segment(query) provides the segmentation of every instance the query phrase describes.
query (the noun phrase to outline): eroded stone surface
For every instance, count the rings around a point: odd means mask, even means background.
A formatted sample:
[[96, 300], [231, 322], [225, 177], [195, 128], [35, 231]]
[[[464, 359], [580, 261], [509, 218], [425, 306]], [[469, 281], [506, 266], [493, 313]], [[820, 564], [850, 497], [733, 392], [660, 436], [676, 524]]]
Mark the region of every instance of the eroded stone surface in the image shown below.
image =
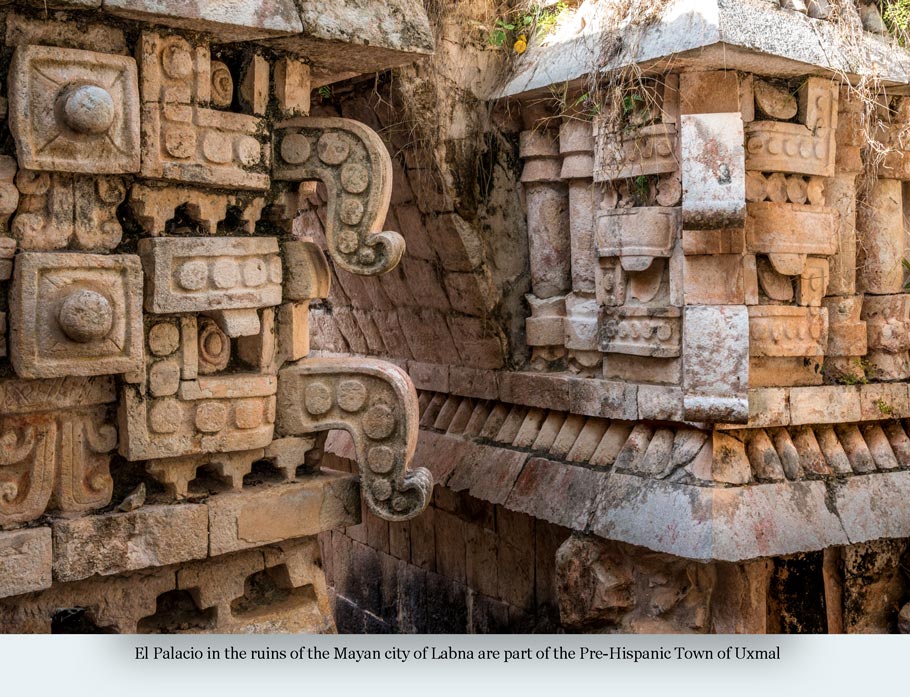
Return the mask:
[[39, 46], [22, 46], [16, 49], [10, 69], [10, 125], [16, 141], [20, 167], [33, 170], [76, 172], [97, 174], [136, 172], [140, 167], [139, 139], [140, 110], [136, 62], [131, 58], [87, 51]]

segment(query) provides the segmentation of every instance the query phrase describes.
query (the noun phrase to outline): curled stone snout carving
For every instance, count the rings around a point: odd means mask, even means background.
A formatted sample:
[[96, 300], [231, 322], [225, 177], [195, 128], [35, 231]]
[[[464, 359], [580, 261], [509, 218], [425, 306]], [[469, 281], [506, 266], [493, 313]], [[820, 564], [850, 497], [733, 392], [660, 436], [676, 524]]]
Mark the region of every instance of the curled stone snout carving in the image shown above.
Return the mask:
[[343, 118], [314, 118], [300, 117], [277, 124], [273, 137], [275, 151], [273, 177], [278, 180], [321, 180], [327, 186], [328, 196], [326, 231], [330, 254], [339, 266], [349, 272], [364, 275], [380, 274], [392, 270], [398, 263], [405, 249], [404, 239], [396, 232], [376, 230], [385, 219], [391, 197], [392, 169], [390, 156], [378, 135], [363, 124]]
[[415, 517], [428, 506], [433, 484], [432, 475], [425, 468], [407, 469], [415, 451], [418, 433], [418, 405], [416, 392], [408, 376], [397, 366], [373, 359], [313, 358], [300, 364], [284, 368], [279, 372], [277, 429], [282, 436], [297, 436], [336, 429], [349, 431], [354, 443], [361, 474], [362, 495], [371, 511], [385, 520], [400, 521]]

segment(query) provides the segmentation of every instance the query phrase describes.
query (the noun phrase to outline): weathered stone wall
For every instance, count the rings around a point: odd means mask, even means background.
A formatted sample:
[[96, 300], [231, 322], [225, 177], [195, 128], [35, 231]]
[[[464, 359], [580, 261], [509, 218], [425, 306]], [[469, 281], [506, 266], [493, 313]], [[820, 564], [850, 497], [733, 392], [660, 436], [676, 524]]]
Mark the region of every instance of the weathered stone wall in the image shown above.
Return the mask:
[[[417, 520], [392, 524], [365, 512], [361, 523], [320, 536], [336, 624], [341, 633], [475, 633], [552, 632], [561, 627], [556, 590], [556, 550], [571, 532], [564, 528], [443, 487], [436, 487], [430, 507]], [[344, 470], [350, 461], [328, 454], [325, 463], [332, 468]]]
[[[441, 107], [430, 122], [444, 136], [433, 144], [439, 186], [428, 192], [414, 181], [430, 168], [413, 166], [424, 140], [396, 143], [395, 124], [406, 120], [407, 103], [338, 92], [333, 107], [374, 120], [391, 150], [403, 154], [401, 203], [390, 223], [416, 246], [432, 240], [435, 277], [408, 263], [366, 289], [341, 287], [322, 308], [318, 347], [331, 352], [384, 352], [408, 370], [420, 393], [421, 433], [416, 459], [436, 476], [435, 503], [464, 497], [574, 532], [557, 555], [557, 595], [563, 629], [611, 631], [893, 631], [910, 592], [900, 574], [910, 522], [898, 503], [910, 485], [907, 425], [910, 409], [904, 371], [902, 187], [904, 109], [901, 98], [884, 102], [884, 139], [895, 145], [870, 194], [858, 186], [865, 153], [862, 106], [855, 93], [824, 77], [804, 77], [788, 53], [774, 66], [789, 77], [756, 73], [754, 57], [737, 52], [738, 72], [707, 50], [679, 73], [648, 77], [623, 87], [632, 105], [618, 124], [584, 111], [585, 72], [601, 57], [598, 41], [566, 35], [534, 45], [517, 63], [504, 93], [516, 98], [487, 109], [493, 119], [460, 119], [448, 95], [474, 94], [460, 66], [472, 42], [443, 21], [443, 50], [379, 95], [435, 95]], [[401, 615], [356, 589], [359, 569], [370, 575], [385, 547], [368, 536], [331, 576], [344, 612], [362, 619]], [[464, 270], [453, 268], [446, 250], [433, 213], [451, 210], [464, 222], [480, 221], [482, 287], [459, 293]], [[503, 175], [483, 198], [458, 186], [477, 163], [453, 158], [446, 135], [471, 131], [493, 159], [506, 141], [521, 159], [497, 160]], [[724, 13], [771, 17], [783, 30], [829, 32], [835, 25], [818, 7], [773, 9], [766, 3], [721, 4]], [[514, 208], [488, 230], [483, 222], [502, 198], [521, 204], [520, 273], [495, 276], [517, 226]], [[482, 354], [463, 352], [458, 329], [477, 316], [491, 321]], [[485, 597], [478, 585], [446, 562], [434, 572]], [[303, 229], [318, 239], [321, 201], [315, 199]], [[853, 559], [864, 554], [883, 569], [857, 575]], [[860, 588], [880, 582], [890, 598], [879, 605]], [[873, 12], [855, 20], [859, 32], [879, 33]], [[569, 85], [541, 82], [570, 68], [580, 77]], [[388, 337], [376, 318], [386, 311], [399, 319]], [[405, 225], [412, 202], [422, 214], [422, 228]], [[415, 314], [433, 330], [406, 319], [423, 302], [435, 310]], [[444, 559], [472, 554], [445, 541]], [[330, 438], [329, 448], [343, 457], [350, 449]], [[877, 514], [871, 502], [888, 500], [888, 515]], [[498, 332], [504, 359], [498, 361], [492, 332]], [[857, 621], [859, 606], [875, 620]]]

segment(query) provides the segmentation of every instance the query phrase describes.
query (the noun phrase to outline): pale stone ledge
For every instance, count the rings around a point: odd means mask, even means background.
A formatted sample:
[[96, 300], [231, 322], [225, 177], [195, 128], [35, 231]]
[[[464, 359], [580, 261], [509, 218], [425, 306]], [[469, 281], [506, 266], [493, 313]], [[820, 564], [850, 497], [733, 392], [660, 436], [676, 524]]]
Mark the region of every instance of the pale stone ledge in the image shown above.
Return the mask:
[[[643, 32], [633, 57], [622, 51], [599, 67], [607, 73], [631, 62], [652, 65], [671, 61], [674, 67], [692, 70], [722, 68], [785, 77], [844, 72], [853, 77], [861, 65], [876, 65], [878, 76], [890, 84], [910, 82], [910, 55], [882, 38], [866, 33], [858, 50], [846, 46], [841, 35], [831, 22], [780, 9], [765, 0], [677, 0], [668, 6], [661, 21]], [[510, 78], [495, 96], [502, 97], [548, 95], [547, 87], [580, 81], [598, 66], [603, 45], [613, 45], [598, 21], [593, 21], [578, 35], [530, 49], [522, 56]]]
[[115, 513], [58, 521], [53, 525], [54, 539], [54, 576], [56, 581], [74, 581], [94, 575], [111, 575], [151, 567], [162, 566], [206, 557], [208, 553], [208, 518], [205, 505], [144, 506], [128, 513]]
[[[683, 391], [678, 386], [626, 383], [620, 381], [581, 377], [568, 373], [486, 371], [477, 369], [407, 361], [407, 369], [417, 390], [477, 399], [498, 400], [511, 404], [612, 419], [665, 421], [701, 423], [683, 416]], [[745, 429], [890, 420], [910, 417], [910, 385], [902, 382], [849, 385], [824, 385], [800, 387], [764, 387], [748, 389], [748, 422], [740, 424], [715, 424], [718, 429]]]
[[287, 539], [314, 535], [325, 530], [359, 523], [360, 509], [360, 487], [350, 475], [331, 472], [323, 472], [294, 483], [257, 487], [244, 491], [218, 495], [208, 500], [208, 538], [210, 552], [212, 556], [277, 542]]
[[[603, 418], [426, 391], [421, 394], [421, 434], [413, 463], [430, 468], [438, 485], [568, 528], [693, 559], [737, 561], [823, 549], [827, 547], [910, 535], [910, 514], [901, 503], [910, 491], [910, 437], [899, 419], [861, 424], [817, 425], [706, 431], [686, 424], [652, 424]], [[327, 449], [340, 457], [352, 458], [354, 454], [348, 439], [330, 436]]]

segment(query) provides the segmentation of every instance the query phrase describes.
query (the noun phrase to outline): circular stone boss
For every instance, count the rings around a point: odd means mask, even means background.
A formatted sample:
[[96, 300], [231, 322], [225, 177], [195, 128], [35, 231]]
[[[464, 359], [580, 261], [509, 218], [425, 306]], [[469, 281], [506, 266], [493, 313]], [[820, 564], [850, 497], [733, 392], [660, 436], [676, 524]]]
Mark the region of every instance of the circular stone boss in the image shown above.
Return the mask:
[[107, 132], [113, 124], [116, 109], [113, 99], [109, 92], [100, 86], [89, 84], [85, 84], [65, 90], [61, 96], [61, 104], [62, 118], [65, 124], [74, 131], [87, 135], [97, 135]]
[[81, 343], [86, 343], [99, 340], [108, 335], [113, 325], [113, 310], [109, 301], [104, 295], [93, 290], [81, 289], [69, 294], [63, 301], [60, 306], [57, 317], [60, 327], [69, 339]]

